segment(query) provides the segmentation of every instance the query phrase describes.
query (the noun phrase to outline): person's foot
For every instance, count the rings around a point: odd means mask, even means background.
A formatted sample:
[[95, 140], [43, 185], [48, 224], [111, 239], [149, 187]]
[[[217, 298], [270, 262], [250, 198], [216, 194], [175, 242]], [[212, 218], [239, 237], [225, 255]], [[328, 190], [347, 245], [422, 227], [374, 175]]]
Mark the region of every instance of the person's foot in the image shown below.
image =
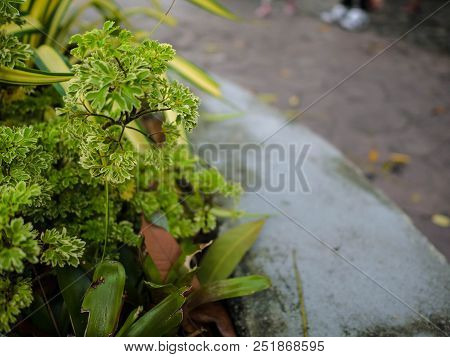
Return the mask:
[[321, 20], [327, 23], [335, 23], [341, 20], [346, 15], [349, 10], [348, 8], [341, 4], [336, 4], [331, 10], [324, 12], [323, 11], [320, 15]]
[[291, 16], [295, 15], [295, 14], [297, 11], [297, 7], [294, 2], [289, 2], [285, 3], [283, 10], [286, 15]]
[[256, 16], [260, 18], [264, 18], [270, 15], [272, 11], [272, 5], [269, 3], [264, 3], [260, 5], [255, 11]]
[[351, 8], [347, 13], [340, 21], [339, 23], [341, 27], [349, 31], [357, 31], [362, 29], [366, 27], [369, 23], [369, 16], [367, 12], [359, 8]]

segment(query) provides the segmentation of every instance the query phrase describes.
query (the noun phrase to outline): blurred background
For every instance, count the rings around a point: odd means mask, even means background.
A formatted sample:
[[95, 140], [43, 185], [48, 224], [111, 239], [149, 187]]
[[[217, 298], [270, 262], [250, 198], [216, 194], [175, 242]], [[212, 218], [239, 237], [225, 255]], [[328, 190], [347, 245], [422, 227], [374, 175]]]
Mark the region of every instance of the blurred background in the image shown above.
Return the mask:
[[[160, 27], [153, 36], [158, 39], [172, 43], [179, 53], [205, 69], [235, 82], [252, 91], [263, 101], [277, 107], [286, 114], [287, 119], [297, 117], [292, 125], [300, 122], [309, 127], [332, 143], [361, 168], [369, 180], [397, 203], [412, 219], [414, 223], [450, 260], [450, 114], [449, 88], [450, 80], [450, 5], [443, 8], [407, 36], [298, 117], [299, 113], [395, 40], [448, 1], [428, 0], [417, 2], [405, 0], [386, 0], [379, 10], [370, 14], [371, 23], [364, 31], [350, 32], [321, 21], [320, 14], [338, 3], [332, 0], [296, 0], [297, 12], [289, 17], [283, 9], [283, 1], [272, 0], [272, 12], [265, 18], [259, 18], [255, 12], [261, 2], [257, 0], [222, 0], [223, 4], [241, 17], [242, 21], [235, 23], [213, 16], [209, 16], [185, 1], [176, 1], [171, 13], [179, 20], [176, 27]], [[146, 1], [132, 1], [132, 5], [143, 5]], [[164, 8], [168, 8], [172, 1], [163, 1]]]

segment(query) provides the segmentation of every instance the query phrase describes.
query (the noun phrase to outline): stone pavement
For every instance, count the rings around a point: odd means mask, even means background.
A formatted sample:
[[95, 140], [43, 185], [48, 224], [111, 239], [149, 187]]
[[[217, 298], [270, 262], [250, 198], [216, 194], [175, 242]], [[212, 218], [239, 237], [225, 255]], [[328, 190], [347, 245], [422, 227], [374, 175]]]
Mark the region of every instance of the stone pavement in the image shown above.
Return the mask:
[[[397, 203], [412, 219], [415, 225], [449, 258], [450, 254], [450, 229], [437, 226], [431, 222], [431, 215], [438, 213], [450, 215], [450, 104], [449, 100], [450, 62], [447, 52], [426, 50], [414, 44], [434, 36], [438, 44], [446, 30], [438, 26], [442, 18], [449, 19], [449, 5], [442, 13], [414, 33], [411, 38], [400, 42], [311, 108], [291, 124], [302, 123], [327, 139], [367, 173], [376, 170], [373, 183]], [[323, 8], [329, 7], [331, 0], [308, 0], [303, 2], [303, 13], [289, 19], [278, 10], [267, 20], [257, 20], [252, 16], [257, 1], [226, 0], [225, 4], [249, 21], [233, 23], [208, 15], [183, 1], [177, 1], [172, 13], [181, 20], [176, 28], [161, 27], [156, 34], [159, 39], [173, 43], [178, 52], [199, 65], [239, 84], [264, 98], [290, 115], [303, 109], [390, 43], [408, 24], [397, 20], [405, 17], [397, 10], [395, 32], [390, 32], [390, 24], [395, 20], [379, 14], [373, 29], [363, 33], [348, 33], [338, 28], [322, 24], [314, 15]], [[373, 164], [368, 161], [369, 150], [377, 152], [380, 161], [386, 160], [392, 152], [410, 155], [411, 161], [401, 172], [392, 174], [381, 169], [381, 163]], [[442, 1], [425, 1], [427, 10]], [[386, 11], [391, 17], [393, 2], [386, 1], [390, 4]]]

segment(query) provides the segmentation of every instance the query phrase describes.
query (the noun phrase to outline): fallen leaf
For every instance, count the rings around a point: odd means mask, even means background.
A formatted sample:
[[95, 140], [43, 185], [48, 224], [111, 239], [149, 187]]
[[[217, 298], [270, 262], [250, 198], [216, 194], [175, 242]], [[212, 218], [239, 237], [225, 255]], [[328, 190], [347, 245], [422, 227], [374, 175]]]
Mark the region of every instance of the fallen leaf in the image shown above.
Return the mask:
[[442, 105], [440, 105], [435, 107], [432, 110], [432, 115], [437, 116], [441, 115], [447, 112], [446, 108]]
[[207, 43], [204, 49], [206, 53], [211, 53], [211, 54], [219, 52], [219, 46], [217, 44], [213, 43]]
[[389, 160], [383, 163], [383, 168], [384, 170], [394, 174], [401, 174], [406, 165], [410, 163], [411, 159], [409, 155], [398, 153], [392, 153], [389, 158]]
[[291, 97], [290, 95], [288, 102], [291, 107], [297, 107], [300, 103], [300, 98], [298, 96], [294, 95], [292, 95]]
[[368, 158], [369, 162], [374, 163], [378, 161], [379, 157], [379, 152], [375, 149], [371, 149], [368, 154]]
[[256, 95], [259, 99], [265, 103], [269, 104], [273, 104], [277, 102], [278, 98], [276, 94], [272, 93], [260, 93]]
[[[235, 337], [236, 335], [231, 319], [227, 310], [220, 302], [213, 302], [211, 303], [207, 303], [197, 307], [193, 310], [188, 311], [184, 310], [183, 328], [188, 335], [193, 336], [201, 334], [204, 331], [208, 331], [207, 326], [209, 324], [214, 324], [223, 337]], [[191, 293], [200, 288], [200, 283], [197, 277], [193, 276]]]
[[281, 68], [279, 73], [282, 78], [288, 79], [290, 78], [292, 73], [290, 69], [288, 68]]
[[[182, 252], [178, 243], [175, 239], [169, 232], [162, 228], [149, 222], [142, 218], [141, 233], [144, 237], [144, 242], [146, 250], [159, 272], [162, 280], [165, 281], [172, 266], [176, 263]], [[206, 328], [208, 324], [214, 324], [222, 335], [226, 337], [234, 337], [236, 336], [232, 322], [228, 312], [222, 304], [218, 302], [204, 304], [193, 310], [187, 311], [183, 308], [184, 315], [182, 327], [187, 334], [193, 336], [201, 334], [204, 325]], [[200, 288], [200, 283], [195, 274], [192, 279], [190, 291], [185, 294], [187, 295]]]
[[390, 161], [396, 164], [400, 164], [405, 165], [410, 163], [411, 161], [411, 159], [409, 155], [398, 153], [391, 153], [389, 161]]
[[204, 304], [193, 310], [188, 313], [183, 325], [186, 331], [191, 334], [205, 327], [209, 324], [214, 324], [223, 337], [236, 337], [235, 330], [229, 314], [225, 307], [220, 302], [210, 303]]
[[177, 260], [181, 253], [181, 250], [175, 238], [167, 231], [161, 227], [148, 222], [143, 217], [141, 227], [141, 233], [143, 236], [146, 250], [159, 272], [162, 280], [164, 282], [168, 274], [168, 273]]
[[327, 24], [321, 24], [319, 28], [319, 31], [322, 33], [326, 33], [330, 31], [331, 30], [331, 26], [330, 26]]
[[422, 196], [418, 193], [412, 193], [411, 196], [411, 202], [416, 203], [420, 203], [418, 202], [422, 201]]
[[438, 226], [444, 228], [449, 228], [450, 226], [450, 217], [447, 216], [442, 214], [433, 214], [431, 218], [433, 223]]

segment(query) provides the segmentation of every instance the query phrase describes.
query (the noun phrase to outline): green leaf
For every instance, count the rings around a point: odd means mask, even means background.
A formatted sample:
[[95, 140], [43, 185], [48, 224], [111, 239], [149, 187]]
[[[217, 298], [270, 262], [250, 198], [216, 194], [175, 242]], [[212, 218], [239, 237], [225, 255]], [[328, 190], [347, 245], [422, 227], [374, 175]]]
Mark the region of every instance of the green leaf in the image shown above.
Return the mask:
[[266, 220], [259, 220], [242, 224], [227, 231], [219, 236], [210, 247], [200, 263], [200, 267], [198, 273], [198, 277], [201, 283], [204, 284], [214, 281], [224, 279], [231, 275], [234, 270], [247, 251], [249, 250], [256, 240]]
[[56, 41], [55, 38], [60, 27], [63, 18], [72, 2], [71, 0], [61, 0], [57, 2], [57, 7], [51, 17], [46, 36], [45, 44], [50, 45], [50, 44], [59, 45]]
[[8, 24], [1, 27], [0, 29], [6, 31], [6, 33], [15, 35], [17, 36], [21, 36], [25, 34], [34, 33], [39, 32], [43, 30], [43, 26], [42, 25], [36, 18], [29, 16], [23, 16], [22, 18], [25, 22], [24, 24], [20, 25], [13, 23]]
[[86, 314], [81, 314], [81, 309], [83, 298], [90, 285], [90, 281], [85, 272], [81, 269], [77, 268], [66, 267], [57, 270], [57, 275], [59, 287], [64, 299], [70, 318], [71, 323], [76, 336], [83, 336], [86, 327], [87, 319]]
[[41, 41], [41, 39], [46, 35], [44, 35], [48, 30], [45, 25], [46, 17], [46, 13], [50, 10], [51, 0], [34, 0], [30, 6], [29, 11], [29, 15], [44, 25], [43, 31], [35, 34], [30, 35], [28, 43], [33, 46], [31, 47], [36, 47]]
[[71, 79], [73, 75], [70, 73], [51, 73], [42, 71], [19, 67], [13, 69], [2, 66], [0, 66], [0, 82], [2, 83], [22, 85], [45, 85], [67, 81]]
[[125, 334], [125, 336], [132, 337], [160, 337], [169, 333], [182, 322], [182, 314], [181, 309], [186, 299], [183, 295], [185, 289], [181, 289], [176, 292], [171, 294], [144, 315], [130, 327], [130, 328]]
[[188, 1], [197, 6], [201, 8], [218, 16], [234, 21], [238, 19], [238, 17], [218, 2], [214, 0], [188, 0]]
[[60, 27], [58, 31], [57, 38], [58, 42], [65, 43], [67, 35], [73, 32], [73, 28], [77, 26], [78, 20], [85, 11], [91, 8], [96, 10], [101, 13], [105, 19], [110, 18], [121, 19], [120, 8], [113, 1], [105, 0], [91, 0], [81, 4], [80, 6], [71, 9], [70, 16], [64, 17], [61, 21]]
[[136, 321], [142, 311], [142, 306], [139, 306], [131, 312], [126, 320], [122, 326], [119, 331], [116, 335], [116, 337], [120, 337], [124, 335], [135, 321]]
[[159, 20], [163, 23], [170, 26], [174, 26], [177, 24], [177, 20], [173, 17], [169, 15], [167, 15], [162, 11], [157, 9], [146, 7], [134, 7], [132, 8], [128, 8], [123, 10], [122, 15], [123, 20], [127, 20], [131, 17], [135, 15], [142, 15]]
[[82, 256], [84, 252], [84, 247], [86, 243], [84, 241], [73, 236], [69, 236], [65, 227], [60, 231], [54, 228], [53, 229], [49, 229], [42, 233], [41, 238], [42, 243], [44, 243], [45, 249], [41, 256], [41, 262], [54, 267], [58, 266], [61, 267], [68, 265], [74, 266], [75, 267], [79, 265], [79, 260]]
[[112, 336], [116, 329], [120, 314], [123, 300], [123, 294], [126, 275], [123, 266], [119, 262], [110, 261], [100, 263], [97, 267], [94, 274], [93, 281], [87, 292], [82, 305], [82, 312], [89, 312], [87, 327], [85, 332], [85, 336], [92, 337], [92, 336], [101, 337]]
[[197, 66], [191, 62], [184, 58], [179, 56], [175, 56], [173, 60], [169, 64], [170, 68], [175, 71], [179, 74], [184, 78], [196, 86], [200, 89], [209, 94], [216, 97], [222, 97], [222, 93], [219, 84], [210, 76], [202, 69]]
[[231, 298], [240, 297], [254, 294], [255, 293], [269, 288], [271, 285], [270, 279], [264, 276], [252, 275], [254, 276], [248, 276], [216, 281], [204, 285], [188, 296], [187, 306], [189, 310], [191, 310], [203, 304]]
[[[47, 45], [43, 45], [35, 50], [35, 62], [38, 68], [50, 72], [70, 72], [70, 68], [62, 54], [53, 48]], [[64, 96], [68, 89], [69, 83], [67, 82], [53, 84], [55, 88], [61, 96]]]

